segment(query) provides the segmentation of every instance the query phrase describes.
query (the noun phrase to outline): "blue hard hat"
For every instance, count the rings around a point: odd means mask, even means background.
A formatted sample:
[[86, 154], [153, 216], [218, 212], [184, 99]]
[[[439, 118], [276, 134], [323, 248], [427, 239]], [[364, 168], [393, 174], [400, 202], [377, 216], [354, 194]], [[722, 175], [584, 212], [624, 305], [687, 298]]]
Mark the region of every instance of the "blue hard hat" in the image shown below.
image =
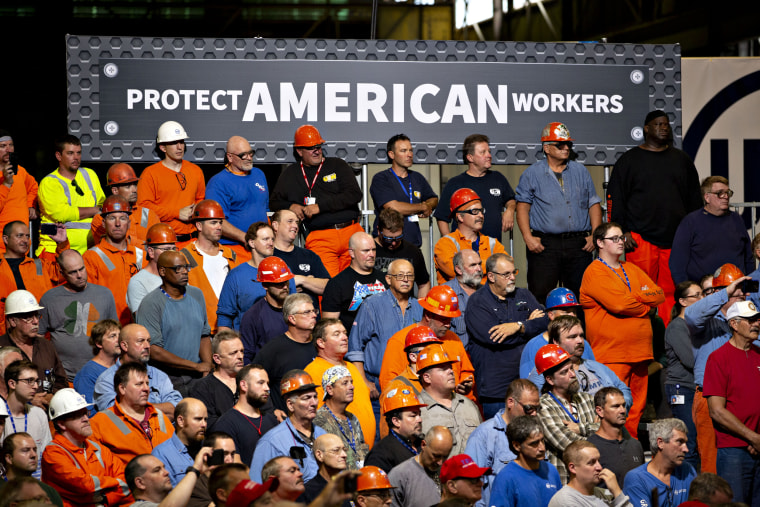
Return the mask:
[[562, 307], [580, 307], [576, 297], [571, 290], [563, 287], [558, 287], [549, 292], [546, 299], [546, 309], [549, 310]]

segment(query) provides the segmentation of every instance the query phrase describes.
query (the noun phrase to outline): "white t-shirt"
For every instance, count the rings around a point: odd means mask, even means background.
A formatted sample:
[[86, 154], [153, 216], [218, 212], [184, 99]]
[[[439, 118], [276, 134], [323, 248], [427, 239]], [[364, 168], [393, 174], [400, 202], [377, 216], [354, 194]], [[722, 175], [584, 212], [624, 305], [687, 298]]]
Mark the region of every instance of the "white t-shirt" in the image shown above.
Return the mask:
[[229, 272], [229, 264], [227, 259], [222, 254], [221, 250], [215, 255], [209, 255], [198, 249], [203, 257], [203, 269], [210, 284], [217, 298], [218, 299], [227, 275]]

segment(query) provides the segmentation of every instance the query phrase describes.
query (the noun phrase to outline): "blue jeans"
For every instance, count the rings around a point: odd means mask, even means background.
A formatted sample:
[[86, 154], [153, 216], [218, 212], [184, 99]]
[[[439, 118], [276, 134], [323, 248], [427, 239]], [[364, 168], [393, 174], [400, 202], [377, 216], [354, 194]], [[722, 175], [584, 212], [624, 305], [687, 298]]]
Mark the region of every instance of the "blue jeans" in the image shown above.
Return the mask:
[[743, 502], [753, 507], [760, 507], [760, 457], [750, 455], [746, 448], [719, 448], [717, 452], [717, 473], [729, 483], [733, 491], [735, 502]]
[[[697, 448], [697, 435], [696, 426], [693, 421], [692, 410], [694, 394], [695, 390], [681, 386], [677, 391], [675, 385], [665, 384], [665, 391], [673, 416], [678, 419], [684, 422], [688, 431], [688, 439], [687, 443], [688, 451], [685, 461], [692, 465], [697, 472], [701, 469], [701, 464], [699, 454]], [[671, 398], [677, 394], [684, 395], [684, 404], [677, 405], [671, 404]]]
[[488, 420], [495, 416], [498, 411], [505, 408], [505, 404], [504, 400], [499, 402], [482, 402], [483, 416], [484, 420]]

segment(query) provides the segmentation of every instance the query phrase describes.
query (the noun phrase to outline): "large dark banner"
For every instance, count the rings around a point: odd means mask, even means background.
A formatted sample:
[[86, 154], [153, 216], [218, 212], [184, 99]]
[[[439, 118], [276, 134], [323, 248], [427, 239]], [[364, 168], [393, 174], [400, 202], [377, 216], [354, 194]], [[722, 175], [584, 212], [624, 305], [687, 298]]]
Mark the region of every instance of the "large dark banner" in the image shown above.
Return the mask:
[[226, 139], [239, 134], [251, 140], [259, 164], [291, 161], [293, 131], [304, 122], [317, 126], [328, 143], [329, 152], [352, 162], [386, 162], [385, 141], [401, 131], [414, 142], [416, 163], [461, 163], [461, 142], [469, 133], [482, 133], [491, 137], [495, 164], [532, 163], [539, 150], [541, 128], [550, 121], [562, 121], [569, 126], [582, 162], [609, 165], [626, 149], [641, 142], [643, 118], [650, 109], [665, 108], [680, 128], [680, 59], [678, 46], [427, 41], [386, 41], [143, 39], [111, 38], [110, 46], [119, 41], [120, 50], [107, 49], [104, 39], [71, 35], [67, 40], [69, 76], [69, 124], [73, 132], [83, 138], [84, 158], [94, 160], [152, 161], [156, 128], [166, 120], [179, 121], [187, 129], [190, 158], [203, 162], [222, 161]]

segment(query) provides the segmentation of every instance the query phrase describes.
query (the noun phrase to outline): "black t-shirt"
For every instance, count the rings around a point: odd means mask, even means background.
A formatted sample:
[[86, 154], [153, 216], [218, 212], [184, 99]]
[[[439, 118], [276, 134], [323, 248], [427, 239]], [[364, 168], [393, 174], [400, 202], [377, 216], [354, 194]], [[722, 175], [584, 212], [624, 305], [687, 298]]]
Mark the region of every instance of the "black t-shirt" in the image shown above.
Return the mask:
[[[283, 399], [280, 394], [280, 385], [283, 375], [291, 369], [303, 369], [316, 358], [316, 350], [312, 342], [304, 343], [297, 342], [288, 338], [285, 333], [270, 340], [255, 356], [253, 363], [262, 365], [269, 375], [270, 397], [274, 407], [287, 412], [287, 408]], [[322, 379], [316, 379], [314, 383], [319, 384]]]
[[[258, 418], [250, 418], [236, 409], [232, 408], [219, 418], [215, 425], [211, 428], [215, 432], [220, 431], [228, 434], [233, 438], [237, 450], [240, 455], [242, 463], [250, 466], [254, 450], [259, 439], [268, 431], [278, 425], [277, 419], [270, 413], [264, 413], [262, 417]], [[279, 383], [277, 391], [279, 392]]]
[[389, 264], [397, 259], [404, 259], [410, 262], [414, 266], [415, 282], [418, 286], [429, 282], [430, 278], [423, 254], [419, 248], [403, 239], [400, 247], [395, 250], [390, 250], [376, 242], [376, 257], [375, 268], [386, 275]]
[[198, 399], [204, 403], [207, 408], [208, 416], [207, 425], [210, 429], [222, 415], [231, 409], [235, 402], [235, 394], [230, 390], [228, 386], [218, 379], [212, 373], [203, 378], [191, 383], [188, 392], [189, 396]]
[[364, 466], [376, 466], [382, 469], [387, 473], [393, 468], [402, 462], [416, 455], [401, 443], [394, 435], [389, 434], [376, 444], [366, 457]]
[[340, 312], [340, 319], [349, 333], [359, 308], [364, 300], [371, 295], [384, 292], [388, 287], [383, 273], [375, 268], [372, 273], [365, 275], [359, 273], [349, 266], [329, 281], [326, 286], [323, 296], [322, 307], [322, 312]]
[[6, 256], [5, 260], [8, 264], [13, 274], [18, 291], [19, 290], [24, 290], [26, 289], [19, 267], [20, 263], [25, 259], [23, 258], [7, 258]]
[[[294, 275], [313, 276], [316, 278], [327, 279], [332, 278], [318, 255], [312, 251], [296, 246], [295, 245], [293, 250], [289, 252], [285, 252], [275, 248], [273, 255], [278, 257], [284, 261]], [[319, 312], [319, 304], [318, 295], [305, 289], [302, 291], [309, 295], [312, 299], [315, 309]]]
[[625, 476], [628, 472], [644, 463], [644, 455], [641, 443], [636, 439], [632, 438], [630, 434], [624, 429], [624, 436], [622, 441], [604, 439], [596, 434], [593, 434], [588, 437], [588, 441], [594, 444], [598, 449], [600, 453], [600, 462], [603, 467], [608, 469], [614, 473], [619, 484], [622, 484]]

